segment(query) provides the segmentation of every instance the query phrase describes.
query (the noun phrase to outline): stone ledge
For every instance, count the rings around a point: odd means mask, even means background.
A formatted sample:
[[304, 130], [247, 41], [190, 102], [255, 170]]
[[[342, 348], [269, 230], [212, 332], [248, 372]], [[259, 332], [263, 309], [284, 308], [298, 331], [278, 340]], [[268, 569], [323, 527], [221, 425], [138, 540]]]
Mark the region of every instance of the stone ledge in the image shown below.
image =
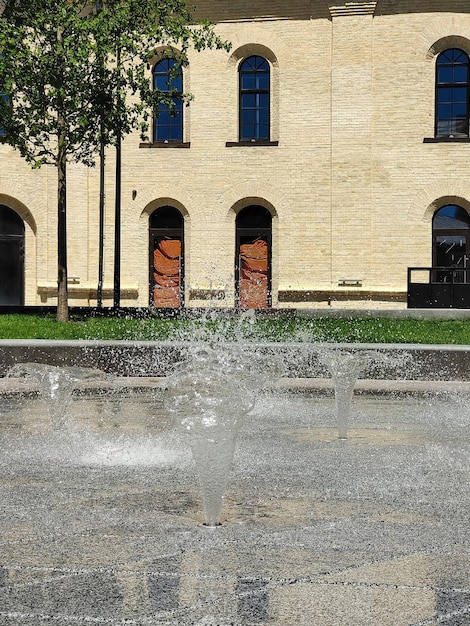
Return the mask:
[[[68, 282], [67, 290], [70, 295], [87, 295], [91, 298], [96, 298], [97, 290], [97, 286], [88, 282], [80, 283], [75, 278], [75, 282]], [[37, 291], [39, 295], [53, 296], [57, 294], [57, 283], [51, 283], [42, 283], [38, 284]], [[123, 285], [120, 290], [121, 297], [137, 298], [139, 294], [139, 290], [137, 286], [133, 285]], [[103, 288], [103, 295], [110, 298], [114, 292], [113, 287], [110, 286]]]
[[351, 285], [349, 289], [333, 290], [278, 290], [278, 302], [317, 302], [328, 301], [328, 302], [353, 300], [358, 301], [368, 300], [375, 301], [407, 302], [407, 293], [404, 291], [380, 290], [376, 291], [372, 290], [364, 290], [359, 286], [355, 285]]

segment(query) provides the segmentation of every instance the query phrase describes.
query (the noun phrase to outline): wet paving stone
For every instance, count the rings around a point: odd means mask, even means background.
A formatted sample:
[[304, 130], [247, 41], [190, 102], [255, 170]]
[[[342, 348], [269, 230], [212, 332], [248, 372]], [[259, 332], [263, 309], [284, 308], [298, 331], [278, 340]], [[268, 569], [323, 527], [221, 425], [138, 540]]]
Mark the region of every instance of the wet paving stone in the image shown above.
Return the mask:
[[417, 398], [360, 396], [353, 400], [349, 438], [338, 440], [332, 396], [284, 393], [261, 396], [239, 434], [219, 528], [205, 528], [198, 482], [187, 439], [176, 431], [150, 390], [128, 396], [78, 397], [70, 404], [66, 429], [54, 433], [33, 399], [0, 407], [0, 626], [42, 626], [48, 624], [216, 625], [423, 626], [467, 626], [470, 622], [470, 402], [463, 392]]

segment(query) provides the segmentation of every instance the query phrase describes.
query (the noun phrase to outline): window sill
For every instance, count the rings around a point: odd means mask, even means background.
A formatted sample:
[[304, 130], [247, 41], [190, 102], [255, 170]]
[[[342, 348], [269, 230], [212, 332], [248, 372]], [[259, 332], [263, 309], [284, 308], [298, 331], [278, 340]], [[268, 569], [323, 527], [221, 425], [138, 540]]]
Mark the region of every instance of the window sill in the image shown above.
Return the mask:
[[424, 138], [422, 143], [470, 143], [470, 137], [435, 137], [433, 138]]
[[190, 148], [190, 142], [180, 142], [162, 141], [157, 142], [143, 142], [139, 144], [139, 148]]
[[249, 141], [226, 142], [226, 147], [257, 147], [264, 146], [262, 147], [271, 146], [279, 146], [279, 141], [259, 140], [251, 140]]

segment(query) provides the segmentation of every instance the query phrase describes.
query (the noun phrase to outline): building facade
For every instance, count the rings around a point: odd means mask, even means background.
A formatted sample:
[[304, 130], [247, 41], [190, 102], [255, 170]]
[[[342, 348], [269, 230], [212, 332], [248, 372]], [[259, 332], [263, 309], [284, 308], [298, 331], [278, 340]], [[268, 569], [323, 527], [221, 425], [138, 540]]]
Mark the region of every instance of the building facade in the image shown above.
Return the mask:
[[[176, 99], [175, 116], [163, 109], [147, 141], [142, 142], [137, 133], [126, 137], [122, 144], [121, 299], [122, 306], [156, 307], [399, 308], [407, 307], [408, 267], [441, 268], [421, 273], [437, 283], [466, 283], [470, 240], [470, 74], [470, 6], [460, 0], [255, 0], [249, 3], [224, 0], [198, 0], [197, 15], [214, 21], [218, 34], [232, 43], [231, 51], [192, 52], [189, 65], [171, 80], [173, 88], [195, 96], [187, 108]], [[34, 171], [6, 144], [0, 145], [0, 305], [55, 305], [57, 284], [57, 189], [55, 169], [46, 167]], [[70, 305], [96, 306], [99, 256], [99, 170], [71, 164], [68, 171], [68, 284]], [[103, 306], [112, 306], [113, 291], [115, 150], [106, 151]], [[168, 84], [169, 60], [154, 58], [148, 76], [160, 89]]]

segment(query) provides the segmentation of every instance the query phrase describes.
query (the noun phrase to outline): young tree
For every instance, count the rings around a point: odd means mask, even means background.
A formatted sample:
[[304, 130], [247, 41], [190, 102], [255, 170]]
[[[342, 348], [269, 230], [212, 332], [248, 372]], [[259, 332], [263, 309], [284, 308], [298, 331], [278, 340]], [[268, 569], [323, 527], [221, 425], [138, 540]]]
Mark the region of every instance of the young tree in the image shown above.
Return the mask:
[[171, 94], [152, 89], [148, 75], [147, 64], [157, 50], [164, 49], [177, 60], [177, 65], [186, 64], [189, 47], [199, 50], [209, 47], [228, 48], [228, 44], [217, 37], [211, 25], [206, 23], [195, 26], [183, 0], [108, 0], [104, 3], [79, 0], [0, 0], [0, 8], [3, 12], [0, 19], [0, 89], [7, 97], [0, 98], [0, 125], [5, 140], [12, 146], [34, 167], [51, 165], [57, 168], [58, 321], [68, 321], [66, 187], [68, 161], [93, 166], [100, 146], [114, 144], [137, 127], [146, 135], [151, 120], [163, 100], [171, 107]]

